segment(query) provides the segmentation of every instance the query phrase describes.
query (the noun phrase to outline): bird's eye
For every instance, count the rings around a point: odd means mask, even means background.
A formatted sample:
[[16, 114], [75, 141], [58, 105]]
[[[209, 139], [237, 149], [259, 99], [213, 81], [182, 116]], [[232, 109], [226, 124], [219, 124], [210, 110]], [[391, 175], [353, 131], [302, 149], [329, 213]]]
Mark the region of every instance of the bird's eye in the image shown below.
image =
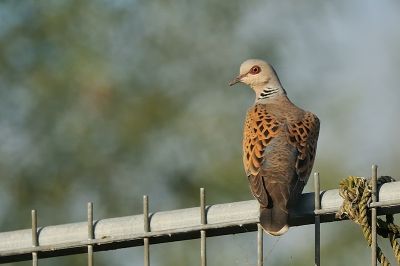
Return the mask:
[[250, 74], [254, 74], [252, 75], [257, 74], [260, 72], [261, 72], [261, 68], [258, 66], [253, 66], [250, 71]]

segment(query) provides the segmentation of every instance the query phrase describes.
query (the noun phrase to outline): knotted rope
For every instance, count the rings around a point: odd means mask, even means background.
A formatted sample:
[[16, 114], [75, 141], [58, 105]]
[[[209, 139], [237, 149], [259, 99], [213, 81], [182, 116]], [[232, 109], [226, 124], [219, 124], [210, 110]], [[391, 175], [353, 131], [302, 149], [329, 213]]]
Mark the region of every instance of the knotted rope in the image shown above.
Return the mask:
[[[338, 213], [336, 213], [336, 218], [342, 219], [346, 216], [361, 226], [365, 239], [371, 248], [372, 240], [371, 212], [368, 208], [371, 201], [372, 189], [372, 180], [359, 177], [349, 176], [348, 178], [341, 181], [339, 187], [339, 194], [344, 200], [344, 201]], [[396, 239], [400, 237], [400, 227], [394, 224], [394, 220], [393, 215], [386, 215], [386, 222], [379, 218], [377, 218], [377, 234], [385, 238], [388, 238], [390, 242], [396, 258], [398, 265], [400, 265], [400, 247]], [[378, 245], [377, 248], [377, 258], [381, 265], [385, 266], [389, 266], [390, 264], [388, 260], [384, 255]], [[395, 180], [389, 176], [380, 176], [377, 180], [377, 187], [388, 182], [395, 182]]]

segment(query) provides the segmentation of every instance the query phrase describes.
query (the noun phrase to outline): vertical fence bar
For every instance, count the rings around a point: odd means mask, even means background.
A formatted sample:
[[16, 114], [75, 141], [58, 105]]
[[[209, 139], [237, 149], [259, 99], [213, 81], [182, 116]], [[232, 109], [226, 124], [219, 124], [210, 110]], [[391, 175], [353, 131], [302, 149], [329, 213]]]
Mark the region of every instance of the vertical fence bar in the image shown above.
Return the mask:
[[88, 264], [89, 266], [93, 266], [93, 245], [88, 245]]
[[[150, 229], [149, 222], [149, 212], [148, 197], [149, 196], [145, 195], [143, 197], [143, 207], [144, 227], [144, 232], [148, 233]], [[145, 266], [149, 266], [150, 264], [149, 244], [149, 238], [146, 237], [142, 240], [144, 240], [144, 264]]]
[[[90, 240], [94, 239], [93, 220], [93, 203], [91, 202], [89, 202], [87, 206], [88, 214], [88, 240]], [[88, 266], [93, 266], [93, 245], [88, 245]]]
[[[37, 247], [38, 245], [37, 224], [37, 215], [36, 210], [32, 210], [31, 213], [31, 218], [32, 236], [32, 245], [33, 247]], [[37, 266], [38, 265], [38, 261], [37, 252], [32, 252], [32, 264], [33, 266]]]
[[37, 252], [32, 252], [32, 265], [34, 266], [38, 266], [38, 263]]
[[[320, 217], [317, 213], [315, 216], [315, 266], [320, 266]], [[319, 210], [321, 209], [320, 198], [320, 184], [319, 173], [314, 173], [314, 183], [315, 203], [315, 210]]]
[[[203, 225], [207, 224], [206, 213], [205, 194], [205, 190], [204, 188], [200, 188], [200, 199], [201, 219], [201, 225]], [[207, 265], [206, 252], [206, 232], [205, 230], [201, 230], [201, 264], [202, 266], [206, 266]]]
[[[371, 214], [372, 234], [372, 241], [371, 245], [372, 259], [372, 266], [376, 266], [377, 264], [377, 231], [376, 233], [377, 225], [377, 211], [376, 207], [372, 207], [374, 208], [371, 208]], [[372, 194], [371, 196], [372, 202], [377, 202], [377, 165], [373, 165], [372, 168]]]
[[260, 223], [257, 224], [258, 228], [258, 260], [257, 258], [258, 262], [257, 265], [259, 266], [263, 266], [263, 230]]

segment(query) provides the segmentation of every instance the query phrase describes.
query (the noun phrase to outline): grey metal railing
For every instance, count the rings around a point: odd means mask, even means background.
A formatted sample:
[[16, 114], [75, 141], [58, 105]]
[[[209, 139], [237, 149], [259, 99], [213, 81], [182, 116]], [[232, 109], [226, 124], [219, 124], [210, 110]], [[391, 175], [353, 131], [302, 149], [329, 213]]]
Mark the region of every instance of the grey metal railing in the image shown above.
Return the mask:
[[[32, 211], [32, 229], [13, 231], [0, 233], [0, 263], [7, 263], [17, 261], [32, 260], [33, 265], [37, 265], [37, 259], [84, 253], [88, 253], [88, 265], [93, 265], [93, 252], [107, 250], [144, 245], [144, 265], [150, 265], [150, 257], [149, 246], [152, 244], [200, 238], [201, 242], [201, 259], [202, 265], [206, 265], [207, 261], [206, 250], [206, 238], [216, 236], [258, 231], [258, 266], [263, 265], [263, 230], [258, 224], [259, 206], [258, 202], [254, 200], [206, 206], [204, 188], [200, 191], [200, 207], [152, 213], [149, 213], [148, 196], [143, 197], [143, 214], [109, 219], [93, 220], [93, 203], [88, 203], [88, 221], [84, 222], [67, 224], [37, 228], [36, 217], [36, 211]], [[291, 210], [289, 218], [290, 227], [311, 224], [315, 224], [315, 265], [319, 265], [319, 259], [320, 234], [319, 223], [337, 221], [334, 214], [338, 211], [343, 201], [339, 194], [337, 189], [319, 192], [319, 175], [315, 174], [315, 193], [304, 193], [296, 204]], [[379, 190], [379, 202], [373, 202], [369, 205], [376, 210], [376, 215], [400, 213], [400, 182], [384, 183]], [[376, 179], [376, 167], [373, 175]]]

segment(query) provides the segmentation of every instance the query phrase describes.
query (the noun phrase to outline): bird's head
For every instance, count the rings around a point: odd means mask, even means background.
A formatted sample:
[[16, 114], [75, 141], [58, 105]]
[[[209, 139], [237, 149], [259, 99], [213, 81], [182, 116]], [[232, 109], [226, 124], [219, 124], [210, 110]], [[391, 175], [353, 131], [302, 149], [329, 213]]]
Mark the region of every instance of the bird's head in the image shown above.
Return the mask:
[[258, 99], [264, 91], [276, 91], [273, 96], [280, 95], [285, 93], [281, 85], [278, 77], [275, 71], [271, 65], [264, 61], [259, 59], [249, 59], [243, 63], [240, 67], [240, 73], [238, 77], [233, 80], [228, 84], [231, 86], [240, 82], [249, 85], [256, 93]]

